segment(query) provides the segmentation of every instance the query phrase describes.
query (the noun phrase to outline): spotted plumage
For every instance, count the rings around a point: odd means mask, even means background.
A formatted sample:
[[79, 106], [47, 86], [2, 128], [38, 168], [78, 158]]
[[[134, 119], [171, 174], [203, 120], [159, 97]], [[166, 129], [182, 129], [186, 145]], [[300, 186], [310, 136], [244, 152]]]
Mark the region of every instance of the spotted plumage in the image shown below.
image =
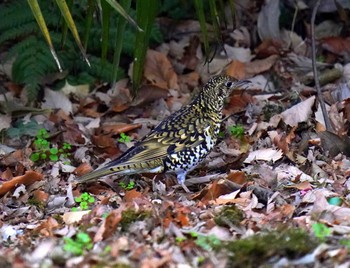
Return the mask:
[[175, 173], [180, 184], [184, 186], [184, 183], [187, 173], [195, 168], [208, 154], [214, 146], [216, 142], [222, 120], [222, 111], [226, 97], [230, 94], [233, 89], [238, 87], [247, 83], [247, 81], [239, 81], [231, 77], [224, 75], [220, 75], [211, 78], [192, 102], [171, 115], [159, 124], [147, 135], [121, 156], [101, 168], [91, 172], [77, 179], [79, 183], [93, 180], [99, 177], [112, 174], [127, 175], [139, 173], [159, 173], [168, 172]]

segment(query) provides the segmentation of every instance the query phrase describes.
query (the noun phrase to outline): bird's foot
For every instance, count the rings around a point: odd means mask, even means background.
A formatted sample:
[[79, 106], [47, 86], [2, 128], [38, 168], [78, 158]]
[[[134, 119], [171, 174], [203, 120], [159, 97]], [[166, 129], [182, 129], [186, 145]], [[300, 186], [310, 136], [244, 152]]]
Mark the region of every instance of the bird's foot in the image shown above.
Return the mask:
[[182, 188], [186, 191], [184, 192], [190, 193], [191, 193], [191, 192], [184, 183], [181, 184]]

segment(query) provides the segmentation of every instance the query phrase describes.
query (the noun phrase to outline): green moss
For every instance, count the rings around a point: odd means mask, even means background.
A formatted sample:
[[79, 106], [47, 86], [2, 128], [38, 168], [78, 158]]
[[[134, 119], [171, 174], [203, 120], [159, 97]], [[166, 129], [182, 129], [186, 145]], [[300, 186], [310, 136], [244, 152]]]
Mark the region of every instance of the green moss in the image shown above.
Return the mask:
[[122, 218], [120, 222], [121, 227], [123, 231], [126, 231], [131, 223], [135, 222], [136, 221], [140, 221], [151, 216], [151, 212], [147, 211], [137, 211], [133, 209], [128, 209], [122, 212]]
[[226, 205], [214, 219], [215, 223], [220, 226], [229, 227], [231, 226], [229, 225], [240, 225], [240, 223], [244, 218], [244, 216], [241, 210], [239, 209], [234, 205], [228, 205], [227, 207]]
[[36, 207], [41, 210], [43, 210], [45, 208], [46, 204], [44, 202], [40, 201], [33, 197], [28, 199], [28, 204]]
[[90, 267], [95, 268], [102, 268], [106, 267], [121, 268], [131, 268], [131, 266], [127, 264], [119, 263], [111, 265], [110, 263], [100, 262], [102, 263], [95, 264]]
[[230, 255], [230, 267], [257, 267], [264, 264], [274, 257], [285, 257], [291, 259], [302, 256], [308, 253], [317, 246], [316, 241], [302, 229], [291, 228], [293, 229], [284, 229], [266, 233], [259, 234], [245, 239], [229, 242], [227, 248], [231, 254]]

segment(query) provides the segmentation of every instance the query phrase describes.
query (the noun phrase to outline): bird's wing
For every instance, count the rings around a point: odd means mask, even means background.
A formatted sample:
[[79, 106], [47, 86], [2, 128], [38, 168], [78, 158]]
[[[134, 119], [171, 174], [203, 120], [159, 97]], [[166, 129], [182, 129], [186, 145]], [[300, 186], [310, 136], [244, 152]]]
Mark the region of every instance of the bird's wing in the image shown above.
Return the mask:
[[165, 133], [154, 132], [141, 141], [128, 151], [120, 158], [117, 159], [120, 165], [130, 165], [142, 162], [151, 162], [157, 159], [163, 159], [169, 155], [175, 153], [179, 152], [187, 148], [191, 147], [195, 147], [199, 144], [204, 140], [202, 137], [198, 136], [197, 139], [193, 140], [193, 136], [188, 135], [184, 135], [181, 137], [170, 137]]

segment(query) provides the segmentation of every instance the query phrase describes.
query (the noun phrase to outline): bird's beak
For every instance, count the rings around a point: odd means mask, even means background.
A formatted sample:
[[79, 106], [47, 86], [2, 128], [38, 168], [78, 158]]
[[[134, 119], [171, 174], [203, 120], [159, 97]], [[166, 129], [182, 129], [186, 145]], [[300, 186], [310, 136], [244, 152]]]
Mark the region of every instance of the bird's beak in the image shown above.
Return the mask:
[[244, 85], [249, 84], [252, 82], [248, 80], [240, 80], [238, 81], [237, 82], [233, 84], [232, 88], [238, 88]]

